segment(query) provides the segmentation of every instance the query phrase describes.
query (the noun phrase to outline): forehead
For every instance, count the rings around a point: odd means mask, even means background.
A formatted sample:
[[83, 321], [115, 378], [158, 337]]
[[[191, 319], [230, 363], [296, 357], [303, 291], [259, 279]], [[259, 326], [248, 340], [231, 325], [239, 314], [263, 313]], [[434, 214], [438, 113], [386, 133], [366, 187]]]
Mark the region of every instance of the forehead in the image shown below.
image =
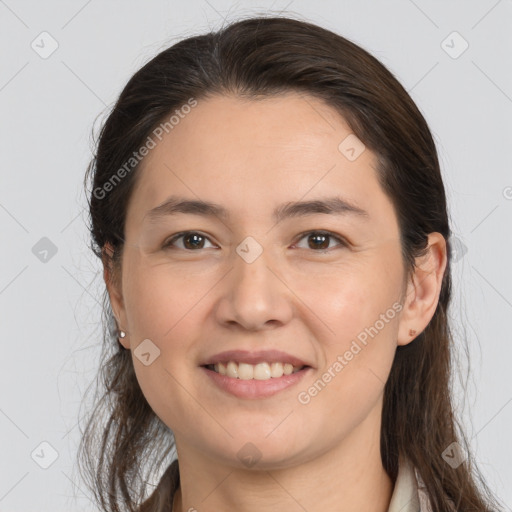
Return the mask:
[[365, 150], [354, 160], [349, 160], [340, 149], [340, 144], [353, 134], [348, 124], [336, 111], [317, 98], [296, 93], [290, 93], [282, 96], [253, 100], [230, 96], [216, 96], [201, 100], [168, 131], [144, 159], [134, 195], [133, 207], [138, 213], [139, 218], [162, 203], [171, 195], [219, 203], [235, 216], [246, 217], [250, 215], [271, 217], [277, 207], [285, 202], [339, 195], [362, 209], [370, 211], [386, 200], [378, 183], [375, 170], [376, 158], [369, 150]]
[[[271, 181], [280, 177], [275, 173], [281, 169], [289, 173], [295, 169], [299, 172], [309, 169], [317, 163], [321, 166], [328, 162], [334, 165], [341, 162], [339, 145], [352, 131], [343, 118], [333, 109], [317, 98], [297, 93], [288, 93], [279, 96], [254, 99], [248, 99], [235, 96], [216, 96], [199, 100], [194, 108], [180, 118], [174, 115], [174, 125], [170, 126], [144, 160], [142, 167], [153, 167], [167, 163], [180, 164], [192, 173], [199, 168], [203, 176], [234, 179], [242, 177], [246, 183], [252, 177], [268, 177]], [[368, 163], [373, 159], [368, 151], [363, 159]], [[353, 170], [357, 169], [358, 165], [350, 165]]]

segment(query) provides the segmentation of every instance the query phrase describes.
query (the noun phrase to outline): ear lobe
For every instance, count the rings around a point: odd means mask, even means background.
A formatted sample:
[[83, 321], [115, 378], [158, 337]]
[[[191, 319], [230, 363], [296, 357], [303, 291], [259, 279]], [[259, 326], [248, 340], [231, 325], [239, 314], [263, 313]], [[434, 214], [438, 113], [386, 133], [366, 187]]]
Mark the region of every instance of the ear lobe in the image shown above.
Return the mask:
[[447, 262], [446, 241], [440, 233], [429, 233], [428, 242], [428, 252], [423, 256], [417, 258], [414, 271], [408, 284], [403, 310], [400, 320], [398, 335], [398, 345], [406, 345], [414, 340], [427, 326], [434, 315], [438, 303]]
[[[107, 242], [102, 249], [103, 275], [109, 297], [112, 310], [117, 323], [118, 329], [126, 331], [127, 327], [122, 291], [120, 270], [116, 266], [114, 258], [114, 249], [111, 244]], [[129, 348], [129, 343], [126, 338], [119, 338], [120, 343], [126, 348]]]

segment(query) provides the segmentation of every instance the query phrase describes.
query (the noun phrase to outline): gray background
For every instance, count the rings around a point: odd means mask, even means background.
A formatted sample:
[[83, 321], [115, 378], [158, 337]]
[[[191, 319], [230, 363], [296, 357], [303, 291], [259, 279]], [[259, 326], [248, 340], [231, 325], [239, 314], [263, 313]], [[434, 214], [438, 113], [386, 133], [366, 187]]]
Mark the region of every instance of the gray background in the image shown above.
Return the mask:
[[[99, 124], [131, 75], [156, 53], [177, 40], [253, 13], [284, 12], [319, 24], [355, 41], [376, 56], [394, 73], [416, 101], [430, 125], [438, 146], [458, 249], [454, 273], [454, 300], [452, 314], [458, 346], [467, 337], [471, 355], [471, 371], [465, 403], [456, 378], [457, 403], [476, 457], [492, 489], [508, 504], [512, 506], [512, 382], [510, 375], [512, 344], [508, 322], [512, 312], [512, 274], [510, 270], [512, 211], [512, 158], [510, 153], [512, 104], [512, 0], [458, 1], [289, 1], [233, 2], [226, 0], [146, 1], [0, 1], [0, 36], [1, 180], [0, 195], [1, 257], [0, 290], [1, 334], [0, 381], [0, 511], [93, 511], [73, 462], [79, 437], [78, 421], [82, 397], [97, 368], [100, 342], [99, 307], [103, 286], [99, 263], [88, 249], [82, 180], [91, 152], [91, 129]], [[48, 56], [53, 44], [59, 47]]]

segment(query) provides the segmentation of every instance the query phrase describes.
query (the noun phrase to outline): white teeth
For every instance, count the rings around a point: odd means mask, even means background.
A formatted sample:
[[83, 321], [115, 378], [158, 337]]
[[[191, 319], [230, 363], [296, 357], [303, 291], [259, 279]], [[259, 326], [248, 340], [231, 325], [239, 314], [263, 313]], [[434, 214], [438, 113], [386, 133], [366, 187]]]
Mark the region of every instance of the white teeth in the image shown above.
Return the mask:
[[298, 371], [303, 367], [301, 366], [294, 366], [289, 363], [274, 362], [270, 363], [264, 362], [254, 365], [246, 363], [237, 363], [233, 361], [229, 361], [228, 363], [218, 363], [213, 365], [215, 372], [233, 378], [238, 378], [244, 380], [249, 380], [253, 379], [260, 380], [267, 380], [271, 378], [279, 378], [285, 375], [289, 375]]
[[283, 365], [280, 363], [272, 363], [270, 368], [271, 372], [271, 376], [274, 378], [278, 378], [282, 376], [284, 373]]
[[266, 380], [270, 378], [271, 378], [271, 372], [270, 367], [268, 363], [264, 362], [265, 363], [260, 363], [254, 366], [253, 377], [254, 379], [261, 380]]
[[238, 376], [238, 366], [235, 362], [231, 361], [227, 363], [227, 370], [226, 374], [228, 377], [237, 378]]
[[253, 379], [254, 373], [254, 368], [252, 365], [244, 363], [239, 363], [238, 366], [238, 377], [243, 380], [248, 380]]

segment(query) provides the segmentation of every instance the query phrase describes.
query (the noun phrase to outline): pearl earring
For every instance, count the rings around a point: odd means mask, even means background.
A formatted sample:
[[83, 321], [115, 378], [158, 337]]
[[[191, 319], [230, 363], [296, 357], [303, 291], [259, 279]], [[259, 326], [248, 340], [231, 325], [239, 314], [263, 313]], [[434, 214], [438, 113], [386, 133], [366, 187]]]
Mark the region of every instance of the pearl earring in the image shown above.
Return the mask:
[[119, 337], [121, 338], [125, 338], [126, 334], [124, 331], [120, 330], [119, 333]]

